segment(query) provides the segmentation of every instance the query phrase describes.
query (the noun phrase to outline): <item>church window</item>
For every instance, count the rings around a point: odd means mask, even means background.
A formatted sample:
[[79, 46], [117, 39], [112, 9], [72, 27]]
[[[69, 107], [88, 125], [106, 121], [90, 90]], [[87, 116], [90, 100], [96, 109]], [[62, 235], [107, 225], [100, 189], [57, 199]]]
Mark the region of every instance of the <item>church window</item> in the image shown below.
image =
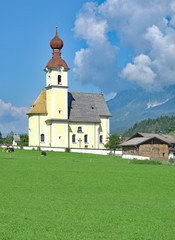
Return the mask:
[[76, 135], [74, 133], [72, 136], [72, 143], [76, 143]]
[[78, 133], [82, 133], [82, 127], [79, 126], [77, 131]]
[[61, 114], [61, 110], [59, 110], [59, 114]]
[[61, 75], [58, 75], [58, 85], [62, 84], [61, 77]]
[[61, 138], [61, 136], [59, 136], [59, 141]]
[[103, 143], [103, 135], [100, 135], [100, 143]]
[[41, 134], [41, 142], [44, 142], [44, 134]]
[[86, 135], [88, 134], [84, 135], [84, 143], [88, 143], [88, 135]]

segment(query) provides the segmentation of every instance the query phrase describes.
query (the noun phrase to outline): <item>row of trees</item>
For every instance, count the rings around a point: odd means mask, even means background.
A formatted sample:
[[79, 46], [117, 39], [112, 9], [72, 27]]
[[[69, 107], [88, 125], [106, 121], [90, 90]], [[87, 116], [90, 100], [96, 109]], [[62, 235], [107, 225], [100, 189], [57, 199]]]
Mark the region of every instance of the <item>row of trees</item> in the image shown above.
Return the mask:
[[165, 134], [174, 134], [175, 132], [175, 116], [173, 115], [171, 116], [161, 116], [157, 118], [152, 119], [148, 118], [150, 119], [143, 120], [134, 124], [134, 126], [127, 130], [123, 135], [125, 137], [129, 137], [133, 135], [137, 132], [146, 132], [150, 133], [153, 132], [157, 133], [160, 131]]
[[[12, 131], [4, 138], [3, 139], [2, 134], [0, 131], [0, 144], [11, 145], [13, 144], [13, 137], [14, 133]], [[28, 135], [26, 134], [21, 134], [20, 137], [20, 141], [17, 142], [18, 146], [27, 146], [28, 144]]]

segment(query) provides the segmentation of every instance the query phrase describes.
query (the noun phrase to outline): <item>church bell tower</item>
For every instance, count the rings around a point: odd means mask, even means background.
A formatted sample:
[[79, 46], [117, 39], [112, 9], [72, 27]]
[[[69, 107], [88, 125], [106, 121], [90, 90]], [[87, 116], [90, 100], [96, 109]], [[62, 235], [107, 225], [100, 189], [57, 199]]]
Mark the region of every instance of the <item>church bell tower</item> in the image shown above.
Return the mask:
[[[55, 37], [51, 40], [50, 45], [53, 50], [52, 55], [53, 53], [52, 59], [48, 63], [45, 69], [46, 73], [46, 95], [47, 103], [46, 103], [48, 115], [47, 124], [50, 125], [50, 146], [56, 146], [56, 142], [60, 143], [60, 148], [62, 144], [64, 138], [66, 142], [66, 136], [63, 136], [62, 132], [60, 128], [62, 127], [67, 129], [65, 132], [66, 134], [68, 130], [68, 72], [69, 68], [66, 63], [61, 56], [61, 50], [63, 46], [63, 41], [59, 37], [57, 31], [56, 27], [56, 33]], [[58, 136], [54, 135], [57, 134]]]

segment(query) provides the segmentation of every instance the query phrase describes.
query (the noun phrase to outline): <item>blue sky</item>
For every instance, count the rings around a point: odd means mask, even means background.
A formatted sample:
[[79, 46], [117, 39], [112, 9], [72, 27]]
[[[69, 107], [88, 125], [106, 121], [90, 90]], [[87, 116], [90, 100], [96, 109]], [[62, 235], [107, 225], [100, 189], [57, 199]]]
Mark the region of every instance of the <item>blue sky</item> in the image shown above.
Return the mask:
[[69, 73], [69, 91], [101, 92], [102, 91], [107, 99], [115, 95], [119, 91], [123, 89], [138, 86], [150, 91], [160, 90], [175, 83], [175, 4], [173, 0], [167, 0], [163, 1], [157, 0], [148, 1], [140, 0], [122, 0], [88, 1], [82, 0], [70, 1], [66, 0], [62, 1], [51, 0], [35, 1], [16, 1], [9, 0], [1, 2], [0, 28], [1, 26], [0, 51], [0, 63], [1, 69], [0, 88], [1, 92], [0, 101], [0, 131], [4, 134], [12, 130], [17, 133], [27, 132], [27, 118], [25, 113], [30, 106], [45, 87], [45, 73], [43, 70], [52, 56], [52, 50], [50, 47], [50, 40], [54, 37], [56, 24], [58, 25], [58, 33], [64, 44], [61, 55], [71, 69]]

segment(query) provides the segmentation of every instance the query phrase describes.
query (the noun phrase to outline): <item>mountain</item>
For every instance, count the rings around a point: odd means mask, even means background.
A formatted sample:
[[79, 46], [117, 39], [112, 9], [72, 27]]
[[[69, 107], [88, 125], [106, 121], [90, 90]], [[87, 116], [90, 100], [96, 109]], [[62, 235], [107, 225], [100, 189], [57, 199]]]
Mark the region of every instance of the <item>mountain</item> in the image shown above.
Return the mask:
[[141, 88], [138, 88], [126, 90], [120, 92], [112, 99], [107, 102], [108, 107], [112, 115], [111, 122], [111, 132], [123, 133], [130, 127], [137, 122], [145, 119], [158, 117], [165, 115], [175, 115], [175, 85], [167, 88], [161, 91], [149, 92]]

